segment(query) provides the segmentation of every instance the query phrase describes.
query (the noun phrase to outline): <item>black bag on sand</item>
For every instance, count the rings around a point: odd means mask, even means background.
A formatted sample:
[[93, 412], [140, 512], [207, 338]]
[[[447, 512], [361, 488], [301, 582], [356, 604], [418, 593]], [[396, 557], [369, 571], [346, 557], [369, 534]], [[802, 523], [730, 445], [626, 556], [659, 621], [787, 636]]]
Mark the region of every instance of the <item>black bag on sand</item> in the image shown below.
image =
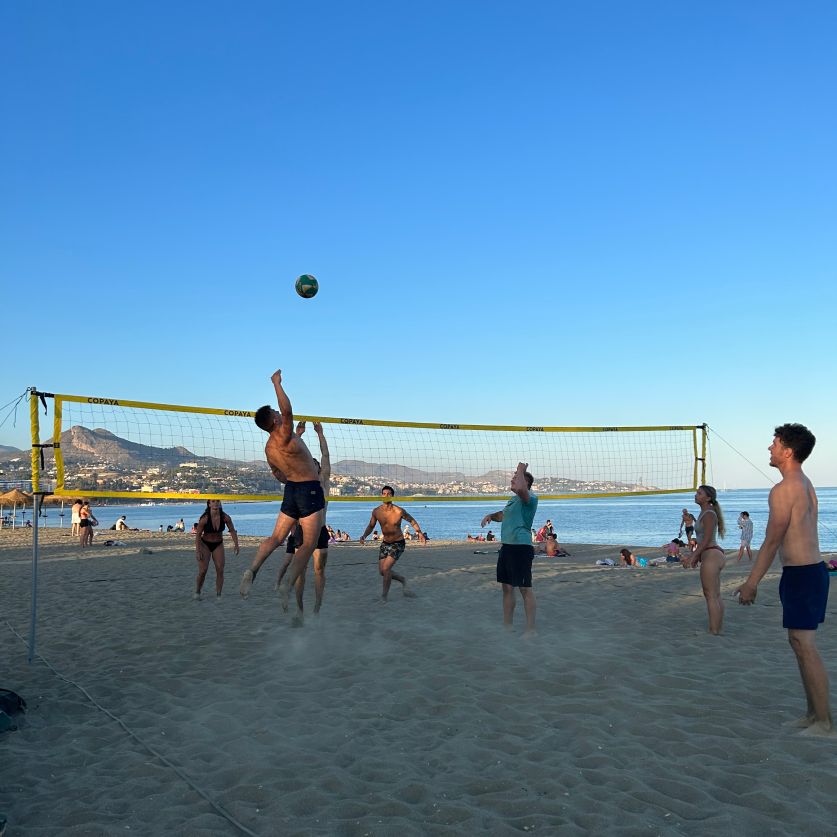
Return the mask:
[[26, 702], [18, 695], [12, 691], [0, 688], [0, 711], [10, 716], [19, 711], [26, 712]]
[[14, 731], [18, 729], [14, 722], [4, 711], [0, 710], [0, 733], [7, 731]]

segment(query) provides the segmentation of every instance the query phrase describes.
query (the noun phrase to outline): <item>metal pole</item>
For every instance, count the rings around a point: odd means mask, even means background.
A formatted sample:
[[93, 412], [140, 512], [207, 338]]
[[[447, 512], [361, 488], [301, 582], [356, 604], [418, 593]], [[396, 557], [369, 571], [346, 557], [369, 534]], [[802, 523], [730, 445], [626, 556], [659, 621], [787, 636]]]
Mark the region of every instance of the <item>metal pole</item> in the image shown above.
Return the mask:
[[[29, 665], [33, 664], [35, 649], [35, 635], [37, 600], [37, 571], [38, 549], [38, 528], [37, 523], [33, 529], [32, 585], [31, 595], [30, 633], [29, 642]], [[34, 495], [34, 512], [36, 516], [36, 522], [39, 505], [39, 496], [36, 492]]]

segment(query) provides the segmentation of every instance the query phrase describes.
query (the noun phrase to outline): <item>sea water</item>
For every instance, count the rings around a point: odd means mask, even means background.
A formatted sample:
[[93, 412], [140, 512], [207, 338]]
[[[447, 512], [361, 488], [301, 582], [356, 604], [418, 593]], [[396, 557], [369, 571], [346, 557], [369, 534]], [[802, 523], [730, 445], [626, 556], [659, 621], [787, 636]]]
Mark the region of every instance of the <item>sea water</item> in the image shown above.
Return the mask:
[[[534, 524], [536, 530], [550, 518], [561, 543], [626, 544], [641, 546], [658, 546], [678, 535], [683, 507], [696, 516], [699, 512], [691, 492], [682, 494], [539, 501]], [[490, 529], [499, 537], [500, 525], [492, 523], [481, 530], [480, 523], [485, 515], [503, 508], [505, 501], [403, 502], [404, 506], [432, 539], [466, 540], [467, 534], [485, 533]], [[161, 524], [164, 529], [183, 518], [187, 533], [205, 509], [205, 503], [145, 505], [94, 507], [100, 530], [108, 528], [124, 513], [129, 526], [156, 531]], [[738, 549], [740, 533], [736, 523], [740, 511], [748, 511], [754, 525], [753, 546], [761, 545], [768, 517], [767, 489], [740, 489], [721, 492], [719, 496], [727, 524], [727, 536], [721, 543], [728, 549]], [[227, 501], [223, 505], [241, 535], [267, 536], [274, 528], [280, 503], [239, 503]], [[356, 541], [370, 521], [373, 502], [340, 501], [329, 503], [328, 524], [345, 531]], [[820, 543], [823, 551], [837, 551], [837, 488], [819, 488]], [[60, 508], [47, 507], [47, 526], [58, 526]], [[63, 523], [68, 527], [70, 518], [67, 506]]]

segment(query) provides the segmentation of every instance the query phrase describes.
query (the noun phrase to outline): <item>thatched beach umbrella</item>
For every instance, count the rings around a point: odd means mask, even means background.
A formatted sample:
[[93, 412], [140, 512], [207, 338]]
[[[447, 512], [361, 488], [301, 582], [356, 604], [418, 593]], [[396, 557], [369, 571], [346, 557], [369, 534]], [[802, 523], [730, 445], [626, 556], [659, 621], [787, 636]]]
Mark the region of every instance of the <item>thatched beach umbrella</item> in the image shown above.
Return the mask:
[[4, 504], [6, 505], [13, 504], [13, 529], [15, 528], [16, 520], [16, 505], [20, 504], [25, 507], [28, 504], [32, 504], [33, 500], [31, 496], [17, 489], [13, 489], [0, 497], [0, 505]]

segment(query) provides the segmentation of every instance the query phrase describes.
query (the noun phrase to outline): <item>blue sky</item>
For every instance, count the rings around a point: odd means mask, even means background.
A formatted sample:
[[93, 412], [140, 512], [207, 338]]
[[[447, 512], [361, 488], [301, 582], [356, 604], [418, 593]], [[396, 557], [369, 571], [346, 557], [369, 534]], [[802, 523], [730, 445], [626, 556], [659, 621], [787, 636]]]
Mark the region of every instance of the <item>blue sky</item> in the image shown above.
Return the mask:
[[[246, 409], [270, 399], [270, 374], [280, 366], [297, 412], [389, 419], [556, 425], [694, 424], [706, 421], [761, 466], [776, 422], [803, 421], [820, 439], [808, 469], [819, 485], [837, 485], [834, 373], [835, 250], [837, 222], [836, 6], [832, 3], [306, 3], [25, 3], [18, 0], [0, 10], [0, 117], [0, 269], [3, 279], [4, 368], [0, 406], [32, 384], [52, 391]], [[767, 485], [762, 477], [715, 441], [714, 478], [742, 487]], [[314, 301], [297, 298], [292, 282], [302, 271], [316, 275], [322, 288]], [[0, 443], [25, 445], [20, 423], [0, 428]]]

